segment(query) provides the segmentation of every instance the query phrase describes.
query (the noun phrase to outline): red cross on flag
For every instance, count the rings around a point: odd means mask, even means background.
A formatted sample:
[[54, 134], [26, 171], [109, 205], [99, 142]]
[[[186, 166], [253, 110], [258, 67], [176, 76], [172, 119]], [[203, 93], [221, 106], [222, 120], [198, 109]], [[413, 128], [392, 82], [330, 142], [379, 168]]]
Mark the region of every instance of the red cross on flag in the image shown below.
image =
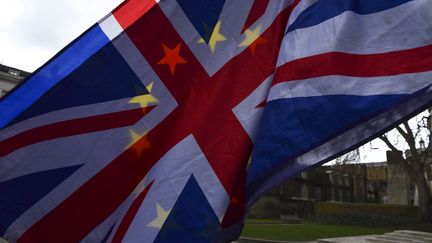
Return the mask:
[[[389, 1], [361, 0], [331, 1], [271, 0], [128, 0], [80, 36], [0, 101], [0, 235], [14, 242], [223, 242], [238, 238], [247, 209], [263, 193], [284, 180], [307, 168], [324, 162], [387, 129], [392, 124], [431, 104], [432, 65], [430, 25], [412, 25], [419, 22], [432, 23], [430, 4], [420, 0], [397, 0]], [[419, 35], [400, 34], [410, 28]], [[394, 20], [394, 16], [403, 16], [404, 22]]]

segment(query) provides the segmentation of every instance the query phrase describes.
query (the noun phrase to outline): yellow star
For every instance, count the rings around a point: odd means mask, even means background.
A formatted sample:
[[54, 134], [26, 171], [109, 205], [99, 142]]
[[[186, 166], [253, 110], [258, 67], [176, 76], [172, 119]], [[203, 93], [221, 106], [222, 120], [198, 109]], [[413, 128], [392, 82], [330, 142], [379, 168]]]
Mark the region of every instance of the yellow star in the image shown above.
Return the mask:
[[259, 44], [265, 43], [266, 41], [265, 39], [261, 37], [261, 25], [260, 25], [253, 30], [249, 29], [247, 29], [245, 31], [245, 39], [237, 46], [242, 47], [248, 47], [251, 49], [252, 53], [253, 54], [254, 54], [256, 47]]
[[158, 203], [156, 204], [157, 210], [157, 215], [155, 219], [147, 225], [147, 226], [155, 228], [161, 229], [163, 225], [171, 210], [165, 211]]
[[[220, 33], [221, 21], [219, 21], [216, 25], [210, 38], [209, 43], [208, 43], [212, 52], [214, 53], [215, 51], [216, 46], [217, 42], [225, 41], [226, 39], [227, 38]], [[205, 42], [205, 41], [202, 37], [199, 41], [199, 43], [204, 44]]]
[[134, 131], [133, 130], [129, 130], [131, 141], [126, 147], [127, 150], [133, 146], [133, 149], [137, 152], [138, 156], [141, 156], [144, 149], [150, 148], [151, 146], [151, 145], [147, 138], [143, 139], [142, 139], [146, 134], [146, 132], [145, 132], [141, 134]]
[[137, 96], [132, 98], [129, 102], [131, 104], [135, 104], [133, 103], [140, 104], [141, 109], [142, 108], [147, 107], [150, 105], [148, 104], [153, 104], [158, 102], [158, 99], [152, 95], [153, 82], [152, 82], [147, 86], [146, 87], [149, 92], [148, 94]]

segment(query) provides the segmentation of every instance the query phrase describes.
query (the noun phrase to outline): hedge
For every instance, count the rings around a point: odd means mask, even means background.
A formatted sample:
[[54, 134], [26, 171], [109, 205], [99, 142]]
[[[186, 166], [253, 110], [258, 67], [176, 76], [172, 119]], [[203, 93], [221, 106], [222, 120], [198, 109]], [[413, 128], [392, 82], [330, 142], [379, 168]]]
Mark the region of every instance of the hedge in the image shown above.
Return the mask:
[[360, 213], [367, 214], [377, 214], [400, 215], [415, 215], [417, 212], [417, 207], [411, 206], [397, 205], [361, 203], [339, 203], [319, 202], [315, 202], [314, 205], [314, 211], [316, 215], [342, 214]]
[[417, 212], [417, 208], [412, 206], [389, 205], [377, 204], [339, 203], [315, 203], [314, 206], [315, 216], [310, 219], [314, 221], [327, 224], [342, 224], [366, 226], [372, 227], [379, 226], [394, 226], [412, 224], [419, 222], [419, 218]]

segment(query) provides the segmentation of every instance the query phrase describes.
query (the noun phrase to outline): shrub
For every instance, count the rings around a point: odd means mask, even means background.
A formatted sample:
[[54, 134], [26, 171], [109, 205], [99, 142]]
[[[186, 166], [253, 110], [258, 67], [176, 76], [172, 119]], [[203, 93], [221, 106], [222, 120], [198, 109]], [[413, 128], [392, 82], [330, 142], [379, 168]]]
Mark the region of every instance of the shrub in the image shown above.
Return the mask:
[[248, 218], [256, 219], [260, 219], [264, 218], [269, 219], [273, 219], [271, 218], [277, 219], [280, 217], [281, 207], [281, 203], [278, 198], [268, 197], [263, 197], [253, 206], [248, 215]]

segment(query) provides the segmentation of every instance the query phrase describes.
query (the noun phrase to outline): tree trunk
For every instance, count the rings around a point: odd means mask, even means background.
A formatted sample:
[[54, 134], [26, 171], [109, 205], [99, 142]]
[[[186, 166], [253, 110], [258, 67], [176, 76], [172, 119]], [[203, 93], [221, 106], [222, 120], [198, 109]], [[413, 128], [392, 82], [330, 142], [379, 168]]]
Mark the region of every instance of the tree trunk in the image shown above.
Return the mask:
[[418, 191], [418, 208], [421, 220], [422, 221], [428, 222], [432, 222], [432, 218], [431, 195], [427, 180], [426, 179], [423, 171], [417, 171], [415, 176], [413, 177]]

